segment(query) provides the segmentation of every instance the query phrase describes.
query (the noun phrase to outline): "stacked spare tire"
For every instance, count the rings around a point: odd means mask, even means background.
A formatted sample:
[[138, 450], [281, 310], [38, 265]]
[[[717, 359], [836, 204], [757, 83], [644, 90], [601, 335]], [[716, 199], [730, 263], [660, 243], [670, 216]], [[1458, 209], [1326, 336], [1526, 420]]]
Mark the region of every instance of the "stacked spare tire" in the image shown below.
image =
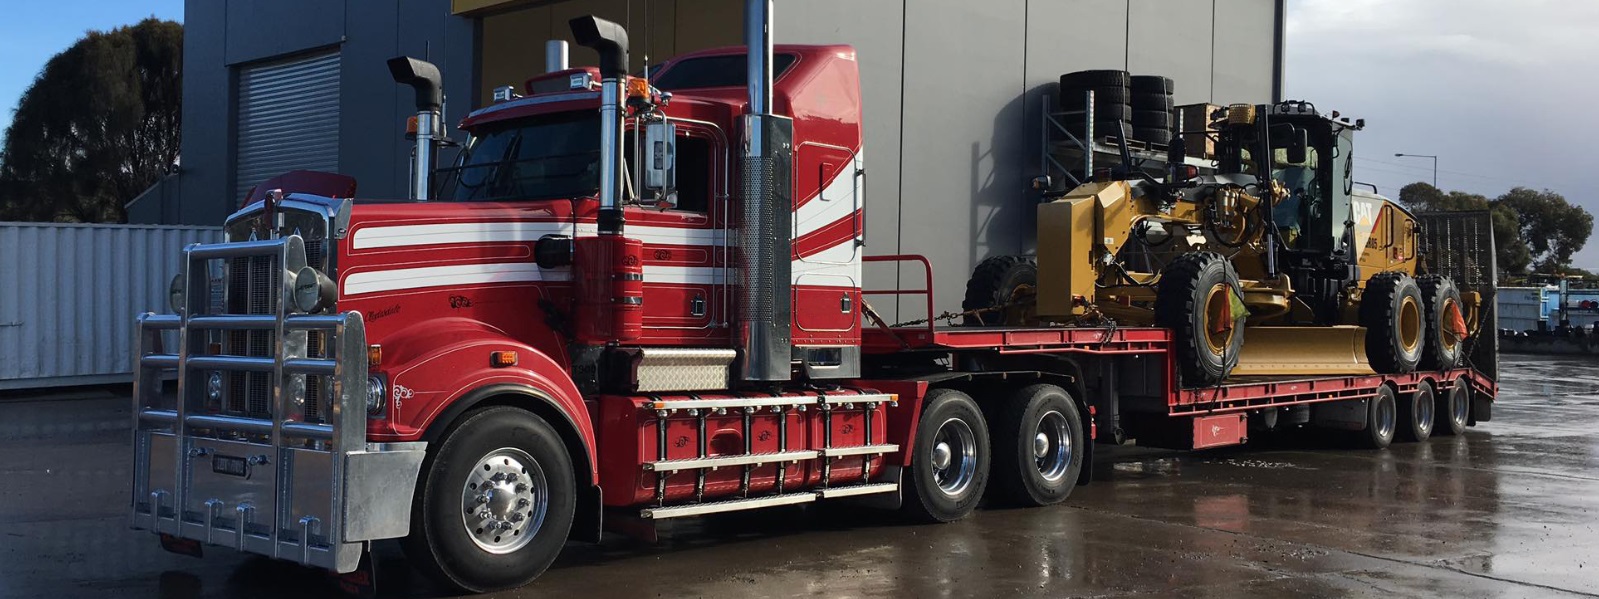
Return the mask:
[[1093, 118], [1095, 138], [1103, 139], [1124, 133], [1129, 139], [1164, 145], [1170, 141], [1175, 129], [1175, 115], [1173, 97], [1174, 80], [1160, 76], [1134, 76], [1119, 70], [1085, 70], [1062, 75], [1059, 81], [1061, 110], [1070, 114], [1061, 119], [1061, 125], [1075, 132], [1085, 130], [1089, 115], [1085, 113], [1088, 92], [1092, 90], [1094, 98]]
[[1173, 97], [1174, 83], [1172, 79], [1161, 76], [1134, 76], [1130, 78], [1132, 139], [1164, 145], [1169, 143], [1175, 131], [1176, 120]]

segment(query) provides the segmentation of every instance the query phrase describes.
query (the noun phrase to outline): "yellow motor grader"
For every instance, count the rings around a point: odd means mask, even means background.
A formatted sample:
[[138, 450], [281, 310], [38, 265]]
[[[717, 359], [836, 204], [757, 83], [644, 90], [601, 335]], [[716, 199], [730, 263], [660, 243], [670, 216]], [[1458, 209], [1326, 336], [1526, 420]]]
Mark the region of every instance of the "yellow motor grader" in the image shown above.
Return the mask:
[[1476, 293], [1463, 295], [1450, 278], [1422, 273], [1416, 216], [1382, 196], [1357, 190], [1353, 178], [1353, 134], [1365, 124], [1323, 115], [1307, 102], [1285, 102], [1268, 105], [1233, 105], [1212, 114], [1217, 156], [1215, 173], [1201, 176], [1186, 164], [1181, 137], [1173, 138], [1163, 179], [1134, 168], [1106, 174], [1037, 206], [1037, 257], [998, 256], [980, 263], [967, 287], [968, 324], [1087, 324], [1111, 322], [1124, 326], [1157, 326], [1172, 329], [1184, 386], [1211, 385], [1231, 376], [1399, 373], [1456, 366], [1481, 301]]

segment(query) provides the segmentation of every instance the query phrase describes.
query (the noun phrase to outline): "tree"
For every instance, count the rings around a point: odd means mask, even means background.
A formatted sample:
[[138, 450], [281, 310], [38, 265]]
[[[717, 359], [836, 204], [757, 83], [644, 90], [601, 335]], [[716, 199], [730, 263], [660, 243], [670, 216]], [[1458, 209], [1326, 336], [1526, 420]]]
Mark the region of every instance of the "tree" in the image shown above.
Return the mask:
[[124, 204], [174, 170], [179, 159], [182, 43], [182, 25], [153, 18], [108, 32], [92, 32], [50, 60], [20, 100], [0, 154], [0, 219], [76, 222], [125, 222]]
[[1504, 276], [1518, 276], [1525, 273], [1532, 260], [1532, 253], [1522, 235], [1522, 223], [1514, 208], [1481, 195], [1457, 191], [1444, 192], [1425, 182], [1417, 182], [1405, 186], [1400, 191], [1398, 201], [1415, 212], [1490, 211], [1496, 250], [1496, 260], [1499, 272]]
[[1538, 191], [1523, 187], [1516, 187], [1494, 201], [1495, 205], [1506, 207], [1518, 216], [1521, 236], [1526, 241], [1538, 272], [1555, 273], [1570, 267], [1571, 257], [1584, 246], [1593, 229], [1594, 217], [1584, 209], [1567, 201], [1562, 195], [1548, 190]]

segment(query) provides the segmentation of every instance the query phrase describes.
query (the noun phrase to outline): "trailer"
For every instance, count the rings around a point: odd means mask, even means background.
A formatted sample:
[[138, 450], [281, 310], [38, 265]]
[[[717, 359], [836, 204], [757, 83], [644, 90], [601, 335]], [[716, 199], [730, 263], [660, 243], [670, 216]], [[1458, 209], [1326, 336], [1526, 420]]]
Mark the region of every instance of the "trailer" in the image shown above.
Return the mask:
[[[849, 46], [772, 46], [770, 0], [750, 0], [747, 45], [672, 58], [651, 80], [629, 77], [625, 29], [592, 16], [572, 20], [574, 38], [599, 53], [601, 65], [537, 75], [459, 124], [471, 136], [456, 164], [434, 168], [441, 100], [437, 67], [405, 56], [389, 61], [396, 82], [416, 89], [412, 199], [393, 201], [355, 200], [355, 180], [328, 173], [290, 172], [258, 186], [225, 225], [226, 242], [188, 246], [170, 291], [172, 313], [140, 316], [134, 403], [132, 526], [156, 533], [168, 550], [197, 556], [212, 545], [326, 569], [356, 592], [373, 590], [372, 543], [399, 538], [412, 565], [447, 585], [481, 592], [528, 584], [546, 570], [569, 540], [597, 541], [605, 529], [649, 537], [666, 521], [717, 513], [839, 500], [902, 511], [920, 522], [949, 522], [968, 516], [983, 500], [1027, 506], [1057, 505], [1090, 479], [1093, 444], [1127, 442], [1195, 450], [1244, 443], [1252, 432], [1310, 425], [1343, 429], [1369, 447], [1458, 431], [1488, 417], [1495, 392], [1492, 335], [1471, 339], [1470, 365], [1427, 372], [1308, 377], [1230, 377], [1205, 386], [1183, 383], [1173, 329], [1083, 319], [1066, 326], [942, 326], [931, 263], [924, 257], [864, 255], [860, 78]], [[1492, 300], [1492, 247], [1474, 221], [1458, 220], [1427, 229], [1436, 265]], [[873, 289], [861, 285], [867, 262], [925, 273], [921, 287]], [[925, 319], [885, 323], [868, 302], [883, 297], [923, 303]]]

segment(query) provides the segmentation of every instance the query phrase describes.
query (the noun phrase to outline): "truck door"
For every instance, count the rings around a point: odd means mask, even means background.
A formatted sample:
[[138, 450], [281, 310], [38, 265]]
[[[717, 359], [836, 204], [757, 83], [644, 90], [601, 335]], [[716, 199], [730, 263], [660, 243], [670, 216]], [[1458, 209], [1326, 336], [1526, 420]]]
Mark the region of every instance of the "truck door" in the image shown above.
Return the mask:
[[[644, 341], [648, 343], [689, 344], [726, 340], [728, 317], [725, 310], [727, 290], [726, 164], [715, 158], [725, 152], [725, 143], [710, 131], [679, 122], [676, 147], [677, 157], [677, 201], [670, 205], [643, 206], [635, 205], [626, 208], [627, 235], [644, 241]], [[625, 157], [632, 162], [632, 132], [626, 136]], [[630, 165], [629, 173], [638, 172]]]

